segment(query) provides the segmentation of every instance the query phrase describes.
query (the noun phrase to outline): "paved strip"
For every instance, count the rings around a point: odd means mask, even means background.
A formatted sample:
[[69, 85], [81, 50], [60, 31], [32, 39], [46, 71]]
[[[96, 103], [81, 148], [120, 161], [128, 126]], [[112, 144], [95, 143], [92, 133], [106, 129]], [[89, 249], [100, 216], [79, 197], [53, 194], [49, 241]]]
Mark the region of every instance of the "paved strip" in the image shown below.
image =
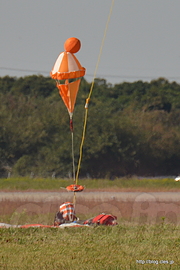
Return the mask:
[[[96, 201], [107, 201], [111, 200], [122, 201], [126, 202], [127, 201], [134, 201], [138, 202], [143, 201], [176, 202], [180, 201], [180, 192], [100, 192], [96, 191], [94, 192], [85, 192], [77, 193], [76, 196], [77, 199], [81, 199], [89, 201], [93, 200]], [[18, 201], [16, 200], [22, 201], [45, 202], [57, 200], [64, 201], [72, 200], [73, 196], [73, 193], [69, 192], [13, 192], [2, 192], [1, 190], [0, 195], [0, 201], [8, 200], [9, 201]]]

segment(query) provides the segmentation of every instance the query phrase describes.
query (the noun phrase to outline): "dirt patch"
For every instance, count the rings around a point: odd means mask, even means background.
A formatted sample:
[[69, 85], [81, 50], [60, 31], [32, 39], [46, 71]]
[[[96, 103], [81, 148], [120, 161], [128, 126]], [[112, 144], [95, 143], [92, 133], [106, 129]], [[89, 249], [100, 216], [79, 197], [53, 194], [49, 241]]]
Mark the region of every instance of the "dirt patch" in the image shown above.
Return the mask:
[[[176, 224], [180, 224], [180, 195], [177, 191], [176, 193], [170, 192], [163, 193], [159, 192], [154, 193], [140, 192], [114, 192], [105, 190], [102, 192], [93, 190], [93, 192], [86, 192], [76, 194], [76, 215], [82, 219], [87, 219], [100, 213], [109, 213], [117, 216], [119, 221], [123, 221], [143, 223], [153, 223], [162, 222], [162, 220]], [[14, 224], [21, 222], [22, 215], [26, 214], [30, 221], [34, 218], [38, 222], [45, 224], [51, 224], [55, 213], [59, 210], [59, 205], [65, 201], [72, 201], [73, 197], [73, 193], [63, 192], [46, 192], [42, 191], [34, 192], [31, 191], [27, 192], [0, 192], [0, 197], [1, 201], [0, 206], [0, 216], [9, 215], [9, 222]], [[4, 222], [1, 219], [0, 222]]]
[[[101, 188], [95, 189], [85, 188], [83, 192], [83, 193], [88, 192], [180, 192], [180, 189], [178, 188], [173, 188], [169, 189], [165, 188], [143, 188], [145, 187], [139, 188], [125, 188], [113, 187], [111, 188]], [[67, 191], [65, 188], [57, 191], [56, 189], [48, 190], [37, 190], [33, 189], [23, 190], [0, 189], [0, 192], [36, 192], [60, 192], [67, 193]]]

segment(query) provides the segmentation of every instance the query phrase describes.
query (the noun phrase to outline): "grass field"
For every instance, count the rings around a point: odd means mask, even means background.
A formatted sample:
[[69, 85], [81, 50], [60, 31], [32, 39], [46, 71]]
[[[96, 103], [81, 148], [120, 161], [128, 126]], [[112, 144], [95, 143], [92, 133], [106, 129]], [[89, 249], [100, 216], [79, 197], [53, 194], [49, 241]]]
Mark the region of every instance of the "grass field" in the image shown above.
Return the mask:
[[[146, 190], [144, 191], [152, 190], [161, 191], [176, 190], [180, 190], [180, 182], [175, 182], [173, 178], [141, 178], [134, 177], [130, 178], [118, 178], [113, 180], [103, 179], [80, 179], [78, 183], [82, 185], [87, 189], [104, 189], [115, 190], [119, 189], [128, 190]], [[0, 190], [56, 190], [60, 190], [62, 186], [64, 188], [68, 185], [73, 184], [73, 179], [62, 179], [40, 178], [35, 178], [31, 179], [30, 177], [19, 177], [17, 178], [8, 178], [0, 179]]]
[[[80, 213], [80, 219], [85, 219], [99, 213], [104, 209], [118, 216], [119, 225], [112, 227], [106, 226], [71, 228], [30, 228], [26, 229], [14, 228], [0, 228], [0, 269], [13, 269], [22, 270], [26, 269], [68, 270], [72, 269], [77, 270], [116, 270], [120, 269], [124, 270], [149, 269], [180, 269], [180, 259], [179, 255], [180, 247], [180, 226], [178, 222], [179, 216], [179, 202], [153, 202], [148, 204], [147, 202], [124, 202], [114, 199], [111, 201], [93, 201], [79, 200], [77, 197], [77, 213]], [[33, 223], [52, 224], [53, 218], [60, 202], [54, 201], [44, 201], [40, 202], [28, 201], [15, 201], [7, 200], [1, 201], [0, 208], [0, 222], [15, 224], [24, 224]], [[136, 190], [141, 191], [176, 191], [180, 190], [180, 183], [168, 178], [160, 179], [153, 179], [123, 178], [112, 180], [82, 180], [78, 183], [85, 185], [87, 190], [111, 190], [115, 191], [122, 190], [132, 191]], [[51, 190], [60, 191], [62, 187], [72, 184], [72, 180], [52, 179], [8, 178], [10, 179], [0, 179], [0, 191]], [[147, 221], [152, 219], [155, 215], [155, 223], [150, 225]], [[134, 210], [135, 216], [135, 220], [132, 219]]]
[[16, 229], [12, 228], [8, 229], [0, 229], [0, 269], [45, 269], [52, 270], [56, 269], [71, 270], [96, 270], [138, 269], [180, 269], [179, 244], [180, 246], [180, 227], [169, 224], [161, 224], [152, 226], [148, 225], [135, 226], [124, 224], [112, 227], [105, 226], [89, 228], [67, 228], [63, 229], [57, 228], [42, 228]]

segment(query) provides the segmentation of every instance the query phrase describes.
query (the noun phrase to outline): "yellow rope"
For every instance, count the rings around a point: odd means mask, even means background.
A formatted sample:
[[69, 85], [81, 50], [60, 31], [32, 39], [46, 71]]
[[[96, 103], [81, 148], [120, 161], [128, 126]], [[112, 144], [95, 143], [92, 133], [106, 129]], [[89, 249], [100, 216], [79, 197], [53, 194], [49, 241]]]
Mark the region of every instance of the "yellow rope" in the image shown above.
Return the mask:
[[79, 173], [81, 165], [82, 158], [83, 146], [85, 138], [86, 128], [87, 125], [88, 109], [89, 102], [91, 97], [97, 72], [101, 56], [103, 47], [107, 32], [109, 23], [111, 16], [115, 0], [112, 0], [112, 1], [108, 17], [106, 24], [106, 25], [105, 29], [104, 34], [101, 45], [98, 58], [95, 69], [93, 79], [90, 90], [88, 97], [86, 100], [85, 107], [85, 114], [83, 130], [81, 143], [80, 146], [80, 153], [79, 158], [76, 175], [76, 184], [78, 184]]
[[74, 192], [73, 201], [74, 207], [75, 209], [76, 199], [76, 193]]

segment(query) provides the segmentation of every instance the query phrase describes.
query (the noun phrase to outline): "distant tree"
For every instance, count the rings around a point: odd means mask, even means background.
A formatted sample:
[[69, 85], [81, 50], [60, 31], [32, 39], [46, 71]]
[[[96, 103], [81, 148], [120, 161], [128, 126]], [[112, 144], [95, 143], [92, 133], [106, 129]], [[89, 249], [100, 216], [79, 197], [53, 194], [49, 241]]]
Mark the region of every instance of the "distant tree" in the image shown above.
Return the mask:
[[[107, 83], [105, 79], [96, 78], [89, 106], [87, 127], [83, 150], [83, 157], [81, 167], [80, 178], [89, 174], [93, 177], [111, 177], [134, 174], [143, 175], [174, 174], [178, 173], [180, 160], [180, 85], [175, 82], [170, 82], [164, 78], [160, 78], [149, 83], [141, 81], [130, 83], [124, 82], [113, 86]], [[50, 77], [46, 77], [35, 75], [17, 78], [7, 76], [0, 78], [0, 101], [1, 105], [0, 118], [0, 175], [9, 172], [21, 175], [29, 174], [32, 172], [38, 175], [48, 176], [55, 172], [58, 176], [67, 177], [72, 170], [71, 143], [71, 133], [69, 127], [69, 115], [59, 94], [54, 81]], [[79, 90], [73, 117], [74, 123], [74, 142], [75, 164], [77, 164], [79, 156], [79, 148], [81, 140], [85, 110], [85, 101], [88, 96], [91, 85], [83, 77]]]

